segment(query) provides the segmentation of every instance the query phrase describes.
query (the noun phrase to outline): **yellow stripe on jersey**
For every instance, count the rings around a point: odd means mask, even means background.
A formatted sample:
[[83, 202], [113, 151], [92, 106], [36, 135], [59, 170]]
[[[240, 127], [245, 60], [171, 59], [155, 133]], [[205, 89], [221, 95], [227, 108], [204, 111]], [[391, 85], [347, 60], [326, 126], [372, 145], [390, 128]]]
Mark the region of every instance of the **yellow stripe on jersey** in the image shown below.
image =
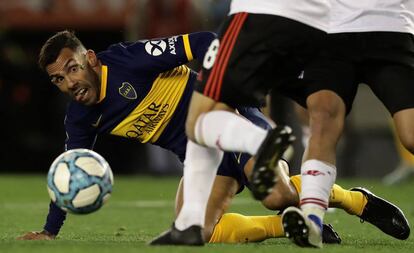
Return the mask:
[[108, 67], [106, 65], [102, 65], [101, 72], [101, 82], [100, 93], [98, 103], [99, 103], [104, 99], [106, 95], [107, 83]]
[[157, 141], [171, 119], [178, 105], [190, 76], [190, 70], [187, 66], [183, 65], [171, 70], [160, 74], [154, 82], [152, 87], [148, 94], [128, 116], [111, 131], [111, 134], [129, 138], [135, 139], [143, 143]]
[[193, 56], [191, 49], [189, 38], [189, 36], [190, 35], [186, 34], [184, 35], [183, 36], [183, 40], [185, 52], [187, 57], [188, 61], [190, 61], [194, 59]]

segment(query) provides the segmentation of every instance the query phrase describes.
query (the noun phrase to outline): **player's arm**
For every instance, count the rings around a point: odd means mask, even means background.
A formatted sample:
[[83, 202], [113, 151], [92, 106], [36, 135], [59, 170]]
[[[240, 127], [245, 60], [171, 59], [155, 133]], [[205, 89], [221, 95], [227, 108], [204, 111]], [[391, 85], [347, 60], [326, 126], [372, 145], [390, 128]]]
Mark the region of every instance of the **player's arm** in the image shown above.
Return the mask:
[[120, 64], [137, 72], [158, 74], [170, 70], [194, 60], [202, 61], [207, 50], [210, 44], [217, 36], [211, 32], [197, 32], [193, 33], [180, 35], [170, 37], [153, 39], [131, 43], [121, 43], [110, 47], [109, 50], [113, 52], [113, 54], [108, 54], [115, 58], [110, 60], [116, 61]]
[[[66, 218], [66, 212], [61, 209], [51, 201], [49, 205], [49, 211], [47, 216], [46, 221], [42, 231], [29, 232], [17, 238], [19, 240], [50, 240], [55, 239], [63, 225]], [[92, 128], [73, 123], [68, 120], [65, 120], [65, 124], [66, 132], [67, 137], [65, 141], [65, 150], [68, 150], [78, 148], [84, 148], [93, 149], [94, 144], [96, 139], [96, 131]]]
[[[96, 139], [97, 134], [95, 130], [89, 124], [85, 124], [73, 123], [67, 119], [65, 121], [66, 135], [65, 146], [65, 150], [68, 150], [78, 148], [82, 148], [93, 149]], [[50, 201], [49, 210], [43, 232], [56, 236], [59, 232], [63, 224], [66, 217], [66, 213], [58, 207], [52, 202]]]
[[[186, 35], [183, 35], [184, 47], [187, 58], [190, 61], [194, 59], [199, 61], [203, 61], [205, 53], [207, 52], [208, 48], [213, 40], [216, 38], [216, 34], [215, 34], [211, 32], [197, 32], [199, 33], [194, 33], [188, 34], [188, 42], [186, 42]], [[187, 47], [186, 43], [188, 43]], [[192, 58], [189, 56], [193, 56]]]

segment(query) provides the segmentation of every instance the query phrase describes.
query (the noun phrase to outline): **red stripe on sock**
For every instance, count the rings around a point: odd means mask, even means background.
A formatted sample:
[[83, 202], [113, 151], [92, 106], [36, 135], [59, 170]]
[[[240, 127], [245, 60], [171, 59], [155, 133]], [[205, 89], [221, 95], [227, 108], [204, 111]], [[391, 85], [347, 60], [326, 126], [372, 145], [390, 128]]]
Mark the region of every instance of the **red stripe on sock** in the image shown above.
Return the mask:
[[326, 209], [328, 208], [328, 204], [324, 201], [320, 199], [316, 198], [303, 198], [305, 199], [301, 199], [300, 204], [300, 206], [307, 204], [313, 204], [318, 205]]

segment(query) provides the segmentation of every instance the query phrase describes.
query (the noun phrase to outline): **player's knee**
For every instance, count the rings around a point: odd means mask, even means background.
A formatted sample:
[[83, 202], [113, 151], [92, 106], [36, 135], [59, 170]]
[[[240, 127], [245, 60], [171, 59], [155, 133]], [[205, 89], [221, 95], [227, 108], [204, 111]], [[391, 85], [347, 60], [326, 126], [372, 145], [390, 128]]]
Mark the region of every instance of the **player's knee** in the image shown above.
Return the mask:
[[262, 201], [263, 206], [270, 210], [281, 210], [287, 207], [292, 205], [296, 205], [294, 198], [294, 196], [289, 194], [278, 192], [274, 192], [271, 194]]
[[307, 100], [307, 104], [309, 115], [316, 119], [327, 122], [338, 120], [345, 116], [345, 105], [342, 99], [332, 91], [323, 90], [315, 93], [309, 96]]
[[281, 206], [281, 201], [277, 198], [273, 196], [270, 196], [266, 198], [262, 201], [263, 206], [268, 209], [271, 210], [279, 210], [283, 209], [282, 204]]
[[311, 131], [312, 137], [315, 137], [325, 135], [334, 135], [331, 137], [338, 137], [342, 133], [345, 117], [345, 106], [341, 98], [336, 95], [331, 94], [331, 91], [330, 95], [319, 96], [315, 96], [311, 95], [307, 101], [310, 120]]
[[320, 122], [326, 124], [332, 124], [339, 121], [342, 121], [345, 115], [342, 113], [339, 105], [321, 104], [316, 104], [309, 108], [309, 112], [310, 120], [314, 122]]

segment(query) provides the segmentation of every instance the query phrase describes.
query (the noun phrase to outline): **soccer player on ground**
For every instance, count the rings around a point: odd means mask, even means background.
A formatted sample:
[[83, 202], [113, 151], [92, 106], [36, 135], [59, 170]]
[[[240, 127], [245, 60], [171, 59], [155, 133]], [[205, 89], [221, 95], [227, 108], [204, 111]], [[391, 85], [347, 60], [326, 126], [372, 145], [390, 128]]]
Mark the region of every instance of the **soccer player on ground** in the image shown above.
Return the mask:
[[314, 230], [305, 231], [313, 225], [311, 220], [316, 215], [321, 221], [328, 202], [326, 194], [329, 190], [334, 177], [328, 180], [327, 175], [335, 170], [336, 145], [342, 133], [346, 114], [350, 111], [359, 83], [366, 83], [389, 111], [393, 118], [396, 131], [403, 145], [412, 153], [414, 152], [414, 96], [414, 87], [412, 83], [414, 79], [414, 1], [399, 0], [383, 1], [385, 0], [362, 1], [344, 0], [332, 2], [331, 17], [329, 28], [329, 34], [326, 47], [320, 55], [310, 64], [305, 68], [303, 81], [314, 91], [307, 99], [306, 103], [310, 118], [310, 124], [311, 136], [302, 168], [302, 192], [300, 202], [300, 210], [294, 207], [286, 209], [283, 218], [286, 231], [296, 244], [303, 246], [319, 246], [313, 242], [313, 238], [318, 237]]
[[[123, 127], [132, 127], [121, 136], [137, 139], [141, 142], [150, 141], [174, 152], [182, 161], [185, 154], [186, 137], [184, 132], [184, 120], [187, 113], [189, 98], [193, 88], [194, 74], [182, 64], [194, 58], [199, 59], [206, 52], [207, 44], [215, 38], [211, 33], [198, 33], [161, 39], [112, 45], [107, 51], [96, 54], [91, 50], [87, 50], [73, 33], [64, 31], [56, 34], [45, 43], [40, 55], [40, 64], [60, 90], [75, 99], [69, 105], [65, 122], [67, 132], [66, 149], [79, 148], [92, 148], [97, 135], [103, 133], [119, 134], [116, 129], [123, 123]], [[206, 241], [215, 242], [231, 242], [260, 241], [268, 238], [284, 236], [280, 216], [244, 216], [236, 214], [223, 215], [235, 194], [248, 184], [244, 171], [250, 176], [252, 162], [249, 155], [243, 154], [239, 157], [227, 152], [215, 179], [215, 186], [211, 195], [207, 212], [206, 227], [204, 236]], [[389, 206], [394, 210], [399, 209], [364, 190], [355, 189], [347, 192], [338, 186], [332, 192], [331, 204], [372, 223], [386, 233], [397, 238], [405, 228], [406, 220], [401, 212], [397, 214], [389, 213], [378, 218], [372, 210]], [[286, 163], [281, 162], [280, 181], [270, 196], [263, 201], [264, 206], [274, 210], [297, 204], [298, 194], [300, 190], [300, 179], [297, 175], [291, 179], [293, 186], [288, 182]], [[46, 224], [42, 232], [32, 232], [25, 235], [20, 239], [54, 239], [62, 227], [66, 214], [51, 202]], [[264, 128], [270, 128], [269, 124], [258, 109], [240, 107], [239, 112], [254, 123]], [[331, 228], [326, 227], [325, 239], [329, 242], [338, 242]], [[177, 194], [177, 210], [181, 209], [182, 195], [182, 187]], [[174, 104], [178, 104], [168, 120], [162, 121]], [[183, 92], [170, 93], [171, 89], [178, 88], [182, 85]], [[393, 219], [398, 219], [402, 225], [397, 227], [391, 223]], [[158, 129], [165, 129], [160, 134]]]

